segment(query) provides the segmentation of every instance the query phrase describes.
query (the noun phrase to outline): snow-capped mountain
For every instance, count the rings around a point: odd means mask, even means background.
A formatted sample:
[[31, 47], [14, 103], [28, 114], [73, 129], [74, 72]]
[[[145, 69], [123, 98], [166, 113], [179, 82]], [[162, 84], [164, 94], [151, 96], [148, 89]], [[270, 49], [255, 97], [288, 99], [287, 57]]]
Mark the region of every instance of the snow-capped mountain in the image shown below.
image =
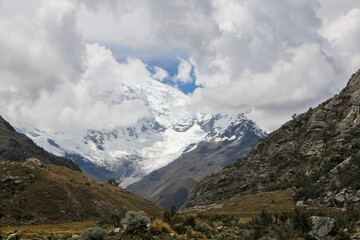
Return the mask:
[[[96, 59], [90, 62], [82, 81], [88, 81], [98, 80], [97, 85], [87, 92], [95, 102], [100, 102], [105, 106], [117, 106], [127, 101], [138, 101], [145, 104], [150, 112], [131, 126], [103, 128], [107, 130], [89, 129], [74, 132], [68, 131], [45, 131], [36, 128], [19, 129], [48, 151], [60, 156], [65, 156], [72, 159], [79, 164], [84, 172], [94, 177], [104, 180], [112, 176], [121, 181], [121, 186], [124, 187], [140, 179], [150, 172], [166, 165], [187, 151], [194, 149], [199, 142], [214, 139], [221, 141], [231, 138], [231, 136], [225, 136], [224, 132], [231, 123], [247, 120], [244, 115], [217, 115], [194, 113], [188, 110], [187, 106], [191, 98], [177, 89], [162, 83], [150, 77], [137, 81], [114, 81], [112, 86], [103, 86], [101, 79], [110, 78], [115, 79], [121, 72], [117, 68], [117, 62], [104, 63], [100, 61], [107, 52], [98, 46], [88, 45], [88, 58]], [[259, 127], [258, 132], [260, 137], [265, 134]], [[108, 73], [111, 63], [114, 70], [110, 74]], [[103, 70], [105, 64], [107, 71]], [[118, 115], [125, 118], [129, 116]]]

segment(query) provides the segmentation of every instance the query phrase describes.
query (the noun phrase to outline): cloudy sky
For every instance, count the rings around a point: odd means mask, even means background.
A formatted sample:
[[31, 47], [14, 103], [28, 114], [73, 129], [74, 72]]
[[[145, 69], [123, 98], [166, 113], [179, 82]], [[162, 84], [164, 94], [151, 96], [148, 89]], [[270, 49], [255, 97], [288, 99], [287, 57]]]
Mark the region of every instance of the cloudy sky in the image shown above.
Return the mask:
[[94, 122], [111, 127], [118, 125], [129, 125], [150, 113], [143, 102], [129, 100], [110, 108], [102, 102], [92, 98], [90, 93], [104, 86], [110, 88], [117, 84], [110, 75], [94, 82], [90, 76], [94, 76], [99, 72], [113, 72], [121, 82], [138, 81], [143, 78], [152, 78], [178, 88], [192, 98], [189, 110], [216, 113], [235, 113], [244, 112], [266, 130], [273, 130], [289, 119], [293, 113], [301, 113], [339, 92], [352, 74], [360, 68], [360, 0], [354, 0], [140, 0], [134, 1], [116, 0], [0, 0], [0, 114], [16, 125], [22, 124], [51, 129], [76, 123], [91, 127]]

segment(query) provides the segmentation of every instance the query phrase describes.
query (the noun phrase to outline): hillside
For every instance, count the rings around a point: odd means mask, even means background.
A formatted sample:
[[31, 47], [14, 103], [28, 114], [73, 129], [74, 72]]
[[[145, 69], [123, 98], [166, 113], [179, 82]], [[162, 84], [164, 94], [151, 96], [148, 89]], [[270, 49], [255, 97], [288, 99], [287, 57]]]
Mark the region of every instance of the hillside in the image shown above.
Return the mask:
[[59, 157], [47, 152], [42, 148], [38, 146], [29, 138], [26, 135], [18, 133], [9, 123], [0, 116], [0, 161], [13, 161], [24, 162], [28, 158], [35, 158], [39, 159], [42, 163], [47, 164], [52, 164], [66, 167], [73, 170], [81, 171], [78, 165], [72, 161], [63, 157]]
[[42, 167], [35, 163], [27, 162], [20, 162], [0, 161], [0, 226], [15, 224], [17, 225], [82, 221], [97, 220], [101, 218], [108, 218], [114, 215], [122, 216], [127, 210], [142, 210], [146, 212], [150, 215], [160, 214], [163, 208], [128, 191], [112, 185], [107, 182], [102, 182], [91, 179], [79, 171], [74, 171], [64, 167], [52, 165], [45, 165]]
[[245, 155], [257, 141], [267, 135], [252, 122], [244, 117], [234, 122], [221, 134], [216, 138], [210, 141], [205, 141], [198, 144], [196, 148], [187, 152], [166, 166], [149, 174], [139, 181], [127, 187], [131, 191], [136, 193], [163, 206], [170, 207], [173, 205], [177, 208], [181, 207], [190, 191], [195, 185], [199, 181], [205, 176], [211, 173], [219, 171], [224, 167], [231, 164], [237, 158]]
[[226, 168], [218, 173], [204, 178], [190, 193], [183, 208], [188, 209], [222, 202], [248, 194], [265, 191], [271, 191], [293, 187], [297, 189], [293, 200], [303, 200], [312, 202], [308, 200], [321, 200], [324, 205], [337, 204], [341, 205], [347, 201], [360, 202], [360, 188], [360, 151], [360, 70], [352, 76], [347, 85], [339, 94], [303, 114], [298, 115], [255, 145], [248, 155], [239, 159], [231, 166]]

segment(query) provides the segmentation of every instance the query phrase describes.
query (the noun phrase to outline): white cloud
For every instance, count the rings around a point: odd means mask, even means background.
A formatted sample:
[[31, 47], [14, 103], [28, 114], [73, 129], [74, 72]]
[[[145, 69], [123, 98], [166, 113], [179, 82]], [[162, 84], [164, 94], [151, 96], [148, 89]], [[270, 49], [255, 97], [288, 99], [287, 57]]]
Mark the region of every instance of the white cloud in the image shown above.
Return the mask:
[[83, 45], [79, 36], [75, 28], [75, 4], [71, 1], [25, 1], [15, 0], [13, 1], [1, 1], [0, 4], [1, 13], [0, 18], [0, 87], [0, 98], [2, 102], [7, 101], [32, 101], [39, 97], [42, 91], [53, 92], [66, 81], [76, 81], [83, 71]]
[[157, 66], [154, 67], [155, 72], [152, 77], [155, 79], [160, 80], [158, 81], [163, 81], [165, 79], [169, 77], [169, 75], [167, 71], [162, 68], [161, 68]]
[[178, 66], [178, 72], [176, 76], [174, 77], [174, 81], [176, 82], [185, 83], [189, 83], [193, 81], [192, 76], [191, 78], [192, 65], [187, 61], [181, 58], [178, 59], [180, 59], [180, 63]]
[[126, 62], [122, 63], [118, 63], [113, 57], [110, 51], [104, 47], [96, 44], [86, 45], [86, 62], [87, 70], [76, 83], [68, 82], [59, 87], [56, 92], [51, 94], [43, 93], [35, 103], [27, 103], [17, 106], [16, 119], [23, 125], [29, 127], [36, 127], [46, 131], [77, 132], [82, 132], [88, 129], [101, 130], [111, 130], [117, 127], [131, 126], [141, 118], [150, 116], [149, 109], [143, 100], [138, 98], [129, 87], [134, 85], [137, 82], [150, 77], [150, 73], [141, 61], [134, 59], [130, 59]]
[[335, 56], [338, 61], [342, 60], [343, 68], [348, 68], [351, 73], [358, 70], [360, 66], [360, 41], [354, 40], [360, 38], [360, 5], [359, 8], [350, 10], [350, 11], [343, 15], [341, 15], [337, 18], [325, 25], [321, 31], [322, 36], [329, 41], [329, 47]]
[[[210, 1], [194, 0], [151, 0], [128, 1], [122, 0], [34, 1], [1, 1], [0, 30], [0, 43], [0, 90], [3, 112], [16, 118], [22, 114], [27, 118], [24, 102], [41, 99], [33, 104], [45, 107], [44, 102], [51, 102], [62, 107], [47, 111], [64, 117], [56, 123], [66, 122], [69, 111], [75, 120], [87, 114], [89, 119], [95, 118], [88, 106], [94, 106], [105, 115], [115, 115], [116, 110], [127, 110], [126, 106], [112, 106], [107, 110], [97, 98], [91, 99], [98, 93], [102, 94], [122, 82], [130, 83], [145, 78], [165, 79], [169, 75], [160, 64], [152, 76], [144, 63], [136, 58], [130, 58], [123, 63], [117, 64], [109, 50], [94, 45], [87, 50], [91, 60], [84, 60], [84, 46], [79, 35], [87, 42], [98, 42], [114, 50], [115, 56], [125, 60], [129, 55], [128, 49], [135, 49], [148, 60], [160, 54], [166, 59], [166, 54], [183, 56], [178, 67], [178, 74], [174, 79], [179, 83], [191, 82], [190, 72], [193, 67], [197, 85], [203, 86], [193, 93], [194, 108], [213, 112], [226, 111], [245, 111], [267, 129], [275, 129], [295, 112], [305, 111], [308, 107], [316, 105], [340, 90], [353, 72], [359, 68], [360, 54], [359, 38], [360, 32], [360, 2], [356, 0], [341, 2], [337, 0], [302, 0], [296, 1], [280, 0], [276, 1], [260, 0], [214, 0]], [[146, 109], [138, 102], [132, 102], [142, 110], [136, 117], [146, 116]], [[177, 54], [180, 49], [188, 52], [185, 56]], [[44, 115], [39, 107], [35, 113]], [[101, 123], [106, 126], [113, 126], [105, 122]]]

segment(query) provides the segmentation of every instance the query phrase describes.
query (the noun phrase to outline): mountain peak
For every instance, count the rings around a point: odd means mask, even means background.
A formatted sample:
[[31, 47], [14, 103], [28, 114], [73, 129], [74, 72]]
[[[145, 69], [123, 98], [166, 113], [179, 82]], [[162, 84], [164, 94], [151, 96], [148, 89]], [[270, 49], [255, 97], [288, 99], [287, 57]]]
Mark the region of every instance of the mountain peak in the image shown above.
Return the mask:
[[297, 116], [292, 120], [284, 124], [277, 130], [269, 134], [267, 138], [260, 140], [245, 157], [241, 158], [232, 165], [212, 176], [207, 176], [192, 190], [183, 208], [207, 205], [226, 201], [231, 198], [258, 192], [297, 187], [297, 197], [306, 192], [305, 197], [311, 197], [316, 198], [335, 189], [351, 187], [360, 187], [356, 184], [359, 174], [358, 167], [360, 148], [360, 70], [349, 80], [346, 88], [339, 94], [321, 104], [317, 107]]
[[16, 132], [16, 131], [7, 121], [2, 118], [2, 116], [0, 116], [0, 128], [3, 128], [11, 131]]
[[348, 83], [345, 89], [343, 90], [355, 91], [360, 89], [360, 69], [354, 74], [353, 74]]

